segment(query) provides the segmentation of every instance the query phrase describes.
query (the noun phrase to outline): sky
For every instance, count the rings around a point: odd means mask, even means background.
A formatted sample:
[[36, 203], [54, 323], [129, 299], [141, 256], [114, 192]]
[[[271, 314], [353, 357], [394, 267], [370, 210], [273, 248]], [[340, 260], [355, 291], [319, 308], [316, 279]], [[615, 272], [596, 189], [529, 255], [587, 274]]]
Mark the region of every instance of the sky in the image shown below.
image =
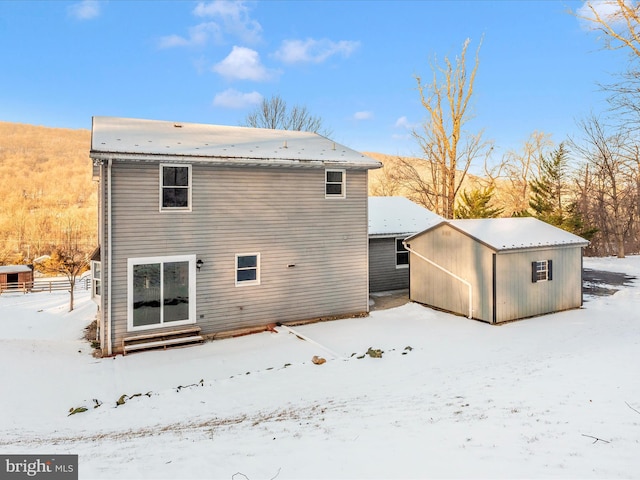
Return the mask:
[[606, 112], [606, 95], [597, 84], [610, 83], [629, 61], [625, 52], [604, 50], [596, 34], [570, 12], [585, 7], [581, 1], [200, 1], [1, 1], [0, 9], [0, 121], [89, 130], [92, 116], [112, 116], [240, 126], [261, 100], [278, 94], [290, 105], [306, 106], [311, 114], [321, 117], [333, 140], [356, 150], [408, 156], [419, 155], [419, 147], [410, 132], [426, 120], [417, 89], [416, 76], [430, 80], [434, 66], [459, 55], [467, 37], [470, 41], [468, 56], [472, 60], [479, 45], [479, 65], [471, 107], [472, 118], [465, 126], [469, 133], [483, 132], [483, 139], [493, 142], [495, 156], [518, 148], [535, 131], [550, 133], [556, 143], [579, 134], [576, 122], [589, 114]]

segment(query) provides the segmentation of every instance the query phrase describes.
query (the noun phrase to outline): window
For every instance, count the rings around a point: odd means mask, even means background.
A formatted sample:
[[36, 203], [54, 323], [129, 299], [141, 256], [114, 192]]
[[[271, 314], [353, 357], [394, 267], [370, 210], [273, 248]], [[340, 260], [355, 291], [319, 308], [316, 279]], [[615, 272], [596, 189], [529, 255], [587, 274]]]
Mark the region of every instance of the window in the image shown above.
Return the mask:
[[346, 170], [325, 170], [325, 198], [345, 198], [346, 194]]
[[129, 259], [128, 264], [128, 330], [141, 330], [166, 326], [195, 323], [195, 255]]
[[532, 273], [531, 271], [532, 278], [532, 282], [535, 283], [545, 281], [552, 281], [552, 260], [544, 260], [542, 261], [536, 261], [532, 262]]
[[161, 211], [177, 210], [182, 210], [191, 211], [191, 165], [182, 165], [160, 164], [160, 182], [161, 186], [160, 199]]
[[93, 298], [99, 298], [101, 295], [101, 262], [97, 261], [91, 261], [91, 267], [92, 295]]
[[254, 254], [236, 254], [236, 280], [235, 282], [236, 286], [241, 286], [260, 285], [260, 253]]
[[409, 262], [409, 253], [406, 249], [403, 243], [404, 238], [396, 238], [395, 242], [396, 244], [395, 251], [396, 249], [396, 268], [408, 268]]

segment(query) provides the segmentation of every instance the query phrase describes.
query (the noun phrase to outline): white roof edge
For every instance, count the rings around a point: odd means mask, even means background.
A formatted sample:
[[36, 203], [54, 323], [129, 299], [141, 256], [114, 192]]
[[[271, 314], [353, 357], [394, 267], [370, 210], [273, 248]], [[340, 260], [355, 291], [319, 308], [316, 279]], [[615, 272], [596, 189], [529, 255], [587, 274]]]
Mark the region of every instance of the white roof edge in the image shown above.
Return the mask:
[[329, 160], [280, 159], [271, 159], [244, 157], [220, 157], [185, 155], [173, 155], [138, 153], [100, 152], [90, 151], [90, 158], [97, 160], [127, 161], [134, 162], [158, 162], [191, 163], [215, 164], [227, 166], [258, 166], [277, 167], [281, 166], [307, 168], [325, 168], [329, 167], [359, 169], [375, 169], [380, 167], [376, 165], [345, 161], [341, 162]]
[[413, 238], [441, 225], [446, 224], [467, 236], [487, 246], [497, 252], [510, 252], [520, 250], [529, 250], [584, 246], [590, 245], [588, 240], [532, 217], [511, 217], [509, 218], [474, 219], [465, 219], [447, 220], [415, 234], [406, 240]]

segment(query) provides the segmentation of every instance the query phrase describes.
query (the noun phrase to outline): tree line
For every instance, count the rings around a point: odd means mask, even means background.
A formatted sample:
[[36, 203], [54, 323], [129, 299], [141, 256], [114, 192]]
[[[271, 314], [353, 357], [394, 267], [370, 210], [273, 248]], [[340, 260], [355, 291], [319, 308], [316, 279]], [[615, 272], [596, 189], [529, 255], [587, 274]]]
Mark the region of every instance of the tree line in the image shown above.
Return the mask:
[[[394, 158], [386, 162], [382, 172], [374, 175], [370, 187], [372, 195], [403, 195], [446, 218], [474, 218], [508, 216], [532, 216], [591, 240], [586, 254], [624, 257], [627, 252], [640, 252], [640, 71], [640, 5], [637, 1], [607, 0], [599, 2], [586, 2], [586, 14], [573, 13], [601, 34], [606, 49], [626, 49], [630, 57], [629, 66], [610, 84], [601, 86], [609, 95], [610, 111], [602, 115], [590, 115], [578, 121], [580, 135], [555, 144], [548, 133], [534, 131], [518, 151], [510, 151], [495, 164], [489, 165], [488, 160], [493, 149], [492, 142], [483, 140], [483, 132], [469, 132], [463, 128], [470, 118], [469, 105], [479, 64], [479, 45], [473, 62], [467, 62], [468, 39], [463, 43], [461, 54], [452, 60], [446, 57], [440, 64], [433, 62], [431, 80], [425, 83], [419, 75], [415, 78], [421, 102], [426, 112], [426, 120], [412, 132], [423, 154], [418, 158]], [[484, 164], [484, 176], [472, 178], [468, 173], [470, 165]]]

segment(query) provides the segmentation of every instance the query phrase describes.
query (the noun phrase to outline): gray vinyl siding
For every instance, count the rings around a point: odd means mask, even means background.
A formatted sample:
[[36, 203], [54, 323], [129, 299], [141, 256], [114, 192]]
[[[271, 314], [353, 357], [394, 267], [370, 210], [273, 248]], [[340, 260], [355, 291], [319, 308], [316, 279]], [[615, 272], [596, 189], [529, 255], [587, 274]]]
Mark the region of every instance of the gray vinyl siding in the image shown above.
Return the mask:
[[[473, 302], [472, 313], [474, 318], [489, 321], [492, 313], [490, 300], [492, 293], [492, 258], [490, 249], [447, 225], [442, 225], [411, 239], [410, 247], [448, 271], [471, 283]], [[410, 258], [410, 298], [414, 301], [448, 311], [467, 316], [469, 307], [469, 287], [462, 282], [411, 253]]]
[[[527, 249], [497, 252], [487, 246], [447, 225], [442, 225], [415, 237], [410, 240], [411, 248], [446, 269], [471, 283], [473, 295], [473, 318], [492, 323], [494, 319], [494, 295], [495, 299], [495, 322], [497, 323], [580, 307], [582, 303], [582, 247], [557, 247], [541, 249]], [[411, 300], [447, 311], [467, 316], [468, 312], [468, 287], [430, 264], [411, 254], [410, 259], [410, 296]], [[552, 259], [553, 271], [552, 281], [532, 282], [531, 262]], [[493, 259], [496, 255], [495, 288], [494, 292]]]
[[409, 288], [409, 268], [396, 268], [396, 240], [394, 236], [393, 238], [371, 238], [369, 241], [369, 279], [371, 292], [378, 292], [403, 289]]
[[[582, 303], [582, 252], [580, 247], [566, 247], [562, 248], [520, 251], [498, 254], [496, 261], [496, 323], [580, 307]], [[533, 283], [531, 277], [532, 261], [552, 260], [552, 280]]]
[[[367, 211], [367, 172], [363, 170], [346, 170], [346, 198], [325, 198], [325, 169], [279, 168], [227, 168], [194, 163], [192, 167], [192, 212], [159, 212], [159, 163], [122, 163], [114, 162], [112, 202], [113, 228], [113, 344], [116, 351], [127, 332], [127, 258], [194, 254], [205, 263], [196, 276], [197, 304], [196, 317], [204, 335], [272, 323], [365, 312], [368, 310]], [[261, 253], [261, 285], [235, 287], [235, 254]]]

